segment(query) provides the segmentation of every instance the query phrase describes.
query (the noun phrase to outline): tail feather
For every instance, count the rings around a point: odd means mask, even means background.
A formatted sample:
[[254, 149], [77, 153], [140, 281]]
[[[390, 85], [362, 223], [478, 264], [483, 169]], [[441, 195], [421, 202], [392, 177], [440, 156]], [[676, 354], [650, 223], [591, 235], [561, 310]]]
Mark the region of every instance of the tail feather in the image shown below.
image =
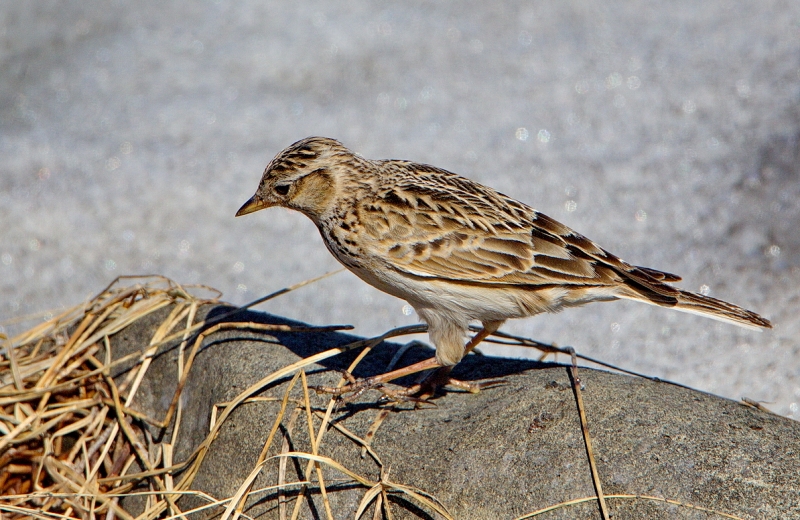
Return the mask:
[[760, 330], [764, 328], [773, 328], [770, 321], [753, 312], [730, 303], [700, 294], [673, 288], [678, 294], [666, 295], [661, 291], [655, 291], [651, 283], [648, 288], [628, 281], [625, 291], [618, 293], [619, 297], [643, 302], [662, 307], [666, 307], [685, 312], [703, 316], [754, 330]]
[[757, 330], [764, 328], [772, 328], [771, 322], [755, 313], [724, 301], [688, 291], [681, 290], [677, 304], [674, 308], [681, 311], [700, 315], [752, 329]]
[[771, 322], [755, 313], [724, 301], [700, 294], [683, 290], [664, 283], [678, 277], [671, 274], [640, 267], [633, 267], [627, 271], [617, 270], [622, 276], [624, 284], [617, 293], [618, 297], [640, 301], [654, 305], [671, 308], [685, 312], [699, 315], [751, 329], [758, 330], [765, 328], [772, 328]]
[[602, 255], [587, 255], [597, 262], [596, 269], [609, 269], [618, 276], [614, 296], [643, 302], [662, 307], [673, 308], [680, 311], [696, 314], [755, 330], [772, 327], [770, 321], [753, 312], [721, 300], [677, 288], [667, 283], [682, 280], [678, 275], [650, 268], [632, 265], [601, 249]]

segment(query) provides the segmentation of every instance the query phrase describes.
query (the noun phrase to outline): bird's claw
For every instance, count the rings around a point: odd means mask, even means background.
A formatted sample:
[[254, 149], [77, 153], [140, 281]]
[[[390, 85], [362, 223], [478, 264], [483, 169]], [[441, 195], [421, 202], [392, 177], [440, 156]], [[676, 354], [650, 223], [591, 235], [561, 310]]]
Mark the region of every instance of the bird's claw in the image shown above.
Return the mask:
[[469, 383], [456, 379], [450, 378], [446, 384], [466, 391], [475, 394], [480, 393], [480, 391], [484, 389], [507, 384], [507, 381], [503, 379], [498, 379], [476, 383]]
[[311, 386], [318, 394], [328, 394], [334, 396], [337, 402], [337, 407], [354, 401], [369, 390], [377, 390], [382, 394], [381, 401], [400, 403], [413, 403], [417, 406], [428, 404], [435, 405], [431, 400], [439, 389], [448, 385], [473, 394], [479, 393], [483, 389], [505, 384], [505, 380], [499, 379], [476, 383], [469, 383], [449, 377], [449, 369], [445, 371], [435, 371], [422, 381], [407, 388], [395, 390], [391, 389], [377, 377], [357, 378], [346, 370], [336, 369], [348, 383], [340, 387], [324, 386]]

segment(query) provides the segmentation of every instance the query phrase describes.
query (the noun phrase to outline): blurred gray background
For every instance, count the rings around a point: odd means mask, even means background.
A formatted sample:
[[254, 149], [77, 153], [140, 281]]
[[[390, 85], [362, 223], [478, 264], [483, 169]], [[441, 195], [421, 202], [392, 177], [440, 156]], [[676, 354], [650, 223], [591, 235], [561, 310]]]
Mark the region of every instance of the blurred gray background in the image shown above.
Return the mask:
[[[255, 190], [264, 166], [280, 149], [307, 135], [332, 136], [369, 158], [401, 158], [438, 165], [497, 188], [562, 221], [628, 261], [683, 275], [681, 286], [740, 304], [774, 320], [776, 329], [759, 334], [698, 317], [630, 302], [600, 304], [506, 324], [506, 331], [577, 348], [583, 354], [735, 399], [745, 396], [766, 402], [780, 414], [800, 417], [800, 162], [800, 5], [796, 2], [525, 2], [439, 1], [360, 1], [116, 2], [49, 1], [0, 3], [0, 319], [7, 334], [43, 319], [18, 320], [25, 315], [81, 303], [119, 274], [160, 273], [183, 283], [205, 283], [223, 291], [227, 300], [237, 304], [339, 267], [324, 247], [315, 228], [303, 215], [276, 209], [234, 220], [235, 211]], [[350, 323], [364, 336], [418, 321], [403, 302], [378, 292], [346, 272], [259, 307], [265, 311], [317, 324]], [[524, 350], [484, 350], [524, 357]]]

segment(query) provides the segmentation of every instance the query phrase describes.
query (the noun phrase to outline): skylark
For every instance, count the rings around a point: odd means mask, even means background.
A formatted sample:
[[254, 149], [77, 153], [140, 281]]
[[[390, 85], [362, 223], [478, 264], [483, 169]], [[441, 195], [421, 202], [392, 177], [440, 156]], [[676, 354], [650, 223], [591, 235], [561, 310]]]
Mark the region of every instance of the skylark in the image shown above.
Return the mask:
[[[300, 211], [316, 224], [327, 247], [336, 259], [364, 281], [385, 292], [407, 301], [427, 325], [430, 337], [437, 350], [434, 358], [369, 379], [373, 386], [428, 368], [451, 367], [508, 318], [521, 318], [596, 301], [628, 299], [709, 317], [752, 329], [771, 328], [770, 322], [755, 313], [723, 301], [668, 285], [681, 277], [653, 269], [629, 264], [564, 225], [522, 203], [481, 184], [437, 167], [400, 160], [370, 160], [354, 154], [333, 138], [308, 137], [284, 149], [267, 165], [256, 193], [236, 213], [237, 217], [276, 205]], [[465, 344], [470, 321], [479, 321], [484, 328]], [[353, 383], [345, 391], [359, 388]]]

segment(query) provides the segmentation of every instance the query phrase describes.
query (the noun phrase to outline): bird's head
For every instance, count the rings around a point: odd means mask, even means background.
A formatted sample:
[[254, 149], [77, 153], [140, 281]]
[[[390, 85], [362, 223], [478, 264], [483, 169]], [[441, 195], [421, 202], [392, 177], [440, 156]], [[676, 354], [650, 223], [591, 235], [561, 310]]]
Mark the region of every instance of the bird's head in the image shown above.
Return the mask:
[[273, 206], [279, 206], [294, 209], [302, 212], [314, 220], [324, 214], [333, 201], [337, 187], [335, 174], [332, 170], [343, 156], [352, 157], [352, 153], [336, 140], [322, 137], [308, 137], [293, 144], [282, 151], [267, 165], [256, 193], [237, 211], [236, 216], [240, 216]]

